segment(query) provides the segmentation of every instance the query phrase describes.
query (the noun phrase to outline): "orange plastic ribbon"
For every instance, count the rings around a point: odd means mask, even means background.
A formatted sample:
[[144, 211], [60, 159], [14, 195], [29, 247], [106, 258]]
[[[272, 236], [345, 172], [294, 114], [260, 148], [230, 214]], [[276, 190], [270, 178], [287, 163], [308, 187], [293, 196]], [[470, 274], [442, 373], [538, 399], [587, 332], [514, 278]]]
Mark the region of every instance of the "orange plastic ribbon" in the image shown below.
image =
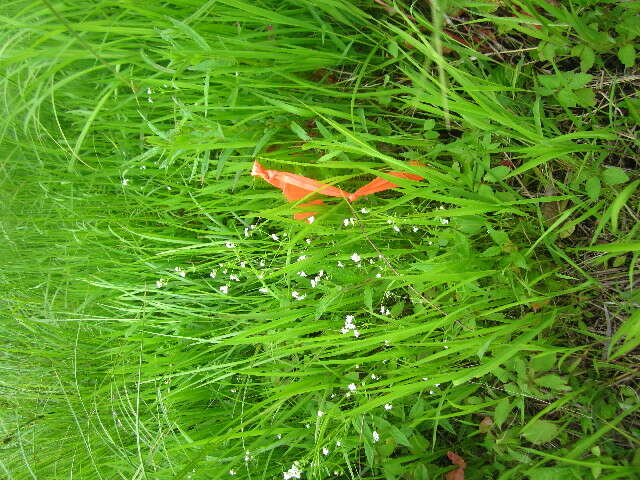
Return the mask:
[[[272, 185], [282, 190], [285, 197], [288, 201], [297, 201], [313, 193], [318, 193], [329, 196], [346, 198], [350, 203], [365, 196], [398, 187], [398, 185], [379, 177], [360, 188], [352, 194], [343, 190], [304, 176], [276, 170], [265, 169], [259, 162], [255, 161], [252, 168], [251, 175], [260, 177]], [[404, 172], [391, 171], [387, 174], [396, 177], [418, 181], [424, 179], [421, 176]], [[301, 212], [294, 215], [295, 220], [302, 220], [314, 216], [317, 212]], [[323, 200], [313, 200], [308, 203], [300, 204], [304, 207], [323, 204]], [[424, 166], [420, 162], [410, 161], [409, 165]]]

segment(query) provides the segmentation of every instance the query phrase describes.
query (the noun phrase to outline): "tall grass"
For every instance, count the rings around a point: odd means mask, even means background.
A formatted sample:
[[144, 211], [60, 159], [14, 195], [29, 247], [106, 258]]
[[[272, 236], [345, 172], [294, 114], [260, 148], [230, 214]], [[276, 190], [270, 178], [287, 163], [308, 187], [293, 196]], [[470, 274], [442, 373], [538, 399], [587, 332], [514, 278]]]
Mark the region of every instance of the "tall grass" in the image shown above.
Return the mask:
[[[493, 56], [442, 32], [451, 9], [362, 1], [159, 2], [9, 1], [2, 16], [2, 99], [5, 112], [0, 131], [3, 154], [2, 227], [7, 252], [2, 270], [1, 470], [6, 478], [160, 479], [279, 478], [302, 471], [303, 478], [439, 479], [451, 468], [445, 453], [451, 449], [466, 458], [468, 478], [633, 478], [638, 464], [637, 331], [637, 198], [627, 153], [637, 141], [619, 134], [631, 117], [617, 118], [563, 106], [537, 90], [541, 66], [516, 53]], [[352, 204], [331, 199], [312, 224], [295, 221], [280, 192], [248, 174], [254, 160], [353, 190], [390, 168], [422, 174], [424, 182], [397, 181], [402, 187]], [[564, 28], [581, 32], [577, 17], [541, 2], [533, 6], [463, 4], [469, 20], [512, 29], [512, 41], [552, 37]], [[360, 336], [341, 332], [349, 315]], [[607, 181], [623, 172], [623, 182]]]

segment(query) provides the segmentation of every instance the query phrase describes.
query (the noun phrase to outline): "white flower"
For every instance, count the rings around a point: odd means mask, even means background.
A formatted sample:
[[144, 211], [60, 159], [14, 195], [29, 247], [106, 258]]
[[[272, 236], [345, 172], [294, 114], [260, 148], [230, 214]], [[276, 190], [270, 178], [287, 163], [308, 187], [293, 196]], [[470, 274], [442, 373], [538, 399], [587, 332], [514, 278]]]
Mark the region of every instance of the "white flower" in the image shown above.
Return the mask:
[[153, 103], [153, 99], [150, 97], [148, 97], [148, 101], [149, 103]]
[[294, 462], [292, 466], [287, 472], [283, 472], [284, 480], [289, 480], [294, 478], [296, 479], [300, 479], [301, 477], [302, 471], [299, 469], [298, 462]]
[[269, 293], [269, 289], [264, 287], [263, 287], [259, 289], [259, 292], [264, 293]]
[[231, 274], [229, 278], [231, 279], [229, 280], [236, 281], [240, 281], [239, 277], [237, 275], [233, 274]]
[[245, 462], [249, 462], [252, 458], [250, 452], [248, 451], [246, 451], [244, 459]]
[[363, 208], [360, 209], [360, 212], [364, 214], [370, 213], [369, 212], [369, 210], [363, 207]]
[[352, 323], [355, 318], [355, 316], [353, 315], [346, 315], [345, 320], [346, 322], [351, 323]]
[[440, 385], [440, 383], [438, 383], [434, 384], [435, 387], [439, 387]]
[[297, 291], [293, 291], [295, 292], [292, 292], [292, 297], [299, 301], [304, 300], [302, 299], [306, 298], [306, 295], [300, 295]]
[[147, 94], [150, 95], [154, 92], [152, 90], [151, 88], [147, 88]]
[[320, 410], [318, 410], [317, 415], [318, 417], [322, 417], [324, 414], [324, 412]]
[[376, 380], [378, 379], [377, 375], [376, 375], [373, 373], [370, 375], [371, 379]]
[[307, 277], [307, 275], [304, 271], [300, 271], [299, 273], [298, 271], [298, 275], [302, 277]]
[[339, 268], [343, 268], [344, 266], [340, 260], [339, 262], [338, 260], [337, 265]]
[[430, 379], [427, 377], [422, 377], [423, 382], [424, 381], [428, 381]]
[[379, 273], [378, 273], [374, 276], [377, 278], [381, 278], [383, 276]]
[[341, 446], [341, 441], [336, 441], [336, 446], [339, 447]]
[[390, 312], [383, 304], [380, 309], [380, 313], [383, 315], [389, 315], [390, 313]]
[[355, 384], [356, 383], [352, 383], [347, 386], [347, 387], [351, 392], [355, 392], [357, 388]]
[[443, 346], [444, 349], [448, 349], [449, 347], [446, 345]]
[[389, 340], [384, 340], [384, 344], [385, 346], [389, 346], [390, 343]]
[[388, 403], [384, 405], [384, 409], [388, 411], [392, 409], [393, 408], [392, 404]]
[[233, 242], [227, 241], [226, 240], [225, 245], [228, 248], [235, 248], [236, 246]]
[[326, 447], [323, 447], [322, 450], [323, 455], [328, 456], [330, 452]]
[[305, 428], [309, 429], [310, 427], [310, 425], [309, 424], [305, 424]]
[[246, 226], [244, 229], [244, 236], [247, 237], [249, 236], [249, 230]]
[[165, 286], [166, 286], [167, 283], [165, 279], [160, 279], [156, 281], [156, 286], [157, 288], [161, 288]]
[[265, 265], [264, 259], [263, 261], [262, 259], [259, 263], [260, 268], [261, 267], [264, 267]]
[[394, 222], [392, 220], [388, 219], [387, 222], [387, 224], [391, 224]]
[[357, 253], [353, 253], [351, 257], [350, 257], [353, 262], [360, 262], [361, 258]]
[[400, 232], [400, 228], [396, 225], [393, 225], [393, 230], [397, 232]]
[[251, 224], [249, 228], [252, 230], [253, 230], [257, 227], [256, 226], [255, 224]]
[[277, 434], [276, 437], [278, 440], [282, 438], [282, 435], [281, 434]]
[[310, 244], [312, 240], [310, 238], [306, 238], [305, 241], [307, 244]]
[[240, 262], [240, 266], [241, 268], [245, 268], [246, 267], [246, 263], [247, 262], [244, 261]]
[[378, 442], [380, 437], [379, 436], [378, 432], [377, 431], [373, 431], [372, 437], [373, 435], [373, 440], [374, 442]]
[[122, 178], [121, 182], [123, 186], [127, 186], [129, 182], [129, 179], [125, 178]]
[[435, 391], [431, 390], [430, 389], [429, 394], [433, 394], [434, 392]]
[[230, 469], [232, 470], [229, 470], [229, 474], [230, 476], [234, 476], [236, 475], [236, 471], [234, 469]]
[[311, 224], [315, 221], [315, 217], [313, 216], [311, 216], [307, 218], [307, 222], [310, 224]]
[[272, 234], [270, 235], [273, 240], [275, 241], [279, 241], [279, 237], [275, 234]]
[[302, 261], [308, 258], [306, 255], [302, 255], [298, 257], [297, 261]]
[[445, 225], [449, 223], [449, 220], [445, 218], [443, 218], [440, 220], [443, 225]]
[[310, 280], [310, 284], [312, 288], [316, 288], [319, 282], [320, 279], [317, 275], [315, 278]]
[[217, 274], [216, 270], [212, 270], [209, 275], [212, 279], [215, 279]]
[[227, 294], [229, 290], [229, 286], [228, 285], [224, 285], [219, 288], [219, 289], [221, 293], [226, 294]]
[[321, 269], [318, 274], [319, 277], [322, 277], [324, 274], [325, 273], [324, 270]]
[[415, 226], [413, 226], [412, 229], [413, 232], [418, 232], [419, 230], [419, 228]]
[[344, 334], [348, 333], [349, 330], [348, 329], [343, 327], [340, 331], [343, 335]]
[[353, 330], [354, 337], [358, 338], [360, 336], [360, 332], [356, 329]]

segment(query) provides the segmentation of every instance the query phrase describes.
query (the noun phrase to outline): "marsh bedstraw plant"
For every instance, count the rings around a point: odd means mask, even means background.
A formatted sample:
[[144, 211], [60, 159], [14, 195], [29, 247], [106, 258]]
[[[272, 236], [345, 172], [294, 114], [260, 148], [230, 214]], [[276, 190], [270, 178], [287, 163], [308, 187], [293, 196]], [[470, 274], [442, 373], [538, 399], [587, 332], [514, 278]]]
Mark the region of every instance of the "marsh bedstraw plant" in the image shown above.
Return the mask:
[[[383, 2], [375, 0], [152, 2], [8, 0], [0, 17], [2, 116], [0, 123], [2, 264], [0, 411], [0, 477], [9, 479], [58, 478], [105, 479], [438, 479], [452, 469], [448, 450], [464, 458], [468, 478], [530, 479], [633, 478], [639, 468], [638, 321], [639, 190], [637, 125], [640, 118], [635, 42], [639, 27], [636, 2]], [[287, 204], [279, 190], [249, 174], [256, 159], [269, 168], [305, 175], [351, 191], [392, 170], [421, 175], [421, 183], [388, 176], [399, 187], [354, 201], [327, 197], [305, 222], [292, 219], [306, 200]]]

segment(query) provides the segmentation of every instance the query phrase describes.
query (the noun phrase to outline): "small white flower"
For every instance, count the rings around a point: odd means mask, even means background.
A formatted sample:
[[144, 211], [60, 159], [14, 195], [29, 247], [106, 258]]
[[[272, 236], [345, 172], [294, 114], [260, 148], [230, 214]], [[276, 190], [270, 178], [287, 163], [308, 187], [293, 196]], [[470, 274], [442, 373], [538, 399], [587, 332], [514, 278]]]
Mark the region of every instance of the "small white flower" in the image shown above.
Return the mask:
[[294, 478], [296, 479], [300, 479], [301, 477], [302, 472], [299, 468], [299, 466], [298, 462], [294, 462], [292, 466], [287, 472], [283, 472], [284, 480], [289, 480]]
[[312, 240], [310, 239], [312, 238], [306, 238], [305, 241], [307, 244], [310, 244]]
[[305, 424], [305, 428], [309, 429], [310, 427], [310, 425], [309, 424]]
[[431, 390], [430, 389], [429, 394], [433, 394], [434, 392], [435, 391]]
[[336, 446], [339, 447], [341, 446], [341, 441], [336, 441]]
[[141, 165], [140, 168], [140, 169], [145, 170], [147, 167], [145, 165]]
[[166, 187], [167, 190], [171, 190], [171, 187], [169, 186]]
[[317, 416], [320, 417], [322, 417], [325, 413], [323, 411], [319, 410], [317, 412]]
[[245, 268], [246, 267], [246, 263], [247, 262], [244, 261], [240, 262], [240, 266], [241, 268]]
[[279, 441], [282, 437], [282, 436], [281, 434], [277, 434], [276, 437]]
[[414, 233], [419, 231], [419, 228], [415, 226], [414, 227], [413, 225], [412, 230]]
[[233, 274], [231, 274], [229, 278], [231, 279], [229, 280], [236, 281], [240, 281], [239, 277], [237, 275]]
[[320, 277], [324, 276], [324, 272], [325, 274], [324, 270], [321, 269], [318, 274], [319, 278]]
[[443, 225], [445, 225], [449, 223], [449, 220], [445, 218], [443, 218], [440, 220]]
[[226, 269], [224, 269], [223, 272], [223, 274], [227, 274], [228, 270]]
[[326, 447], [323, 447], [322, 450], [323, 455], [328, 456], [330, 452]]
[[381, 278], [383, 276], [379, 273], [378, 273], [374, 276], [377, 278]]
[[270, 235], [271, 237], [274, 241], [278, 241], [280, 240], [278, 236], [276, 234], [272, 234]]
[[349, 330], [348, 329], [343, 327], [340, 331], [342, 334], [345, 334], [349, 332]]
[[356, 383], [352, 383], [347, 386], [347, 387], [351, 392], [355, 392], [357, 388], [355, 384]]
[[370, 376], [372, 380], [377, 380], [378, 378], [378, 376], [373, 373]]
[[250, 235], [249, 232], [249, 230], [246, 226], [244, 229], [244, 236], [247, 237]]
[[350, 257], [353, 262], [360, 262], [361, 258], [357, 253], [353, 253], [351, 257]]
[[354, 337], [358, 338], [360, 336], [360, 332], [356, 329], [353, 330]]
[[259, 289], [259, 292], [264, 293], [269, 293], [269, 289], [264, 287], [263, 287]]
[[127, 186], [129, 183], [129, 179], [125, 178], [122, 178], [121, 182], [123, 186]]
[[251, 224], [249, 228], [252, 230], [253, 230], [257, 227], [256, 226], [255, 224]]
[[346, 315], [345, 320], [346, 322], [351, 323], [352, 323], [355, 318], [355, 316], [353, 315]]
[[236, 475], [236, 471], [234, 469], [230, 469], [232, 470], [229, 470], [229, 474], [230, 476], [234, 476]]
[[235, 248], [236, 246], [233, 242], [229, 241], [226, 241], [225, 244], [226, 247], [229, 248]]
[[147, 88], [147, 94], [150, 95], [154, 92], [152, 90], [151, 88]]
[[161, 288], [167, 285], [166, 280], [162, 279], [160, 279], [156, 281], [156, 286], [157, 288]]
[[340, 260], [339, 262], [338, 260], [337, 265], [339, 268], [343, 268], [344, 266]]
[[443, 346], [444, 349], [448, 349], [449, 347], [446, 345]]
[[388, 411], [392, 409], [393, 408], [392, 404], [388, 403], [384, 405], [384, 409]]
[[311, 216], [307, 218], [307, 222], [310, 224], [312, 224], [315, 220], [315, 216]]
[[153, 99], [150, 97], [148, 97], [148, 101], [149, 103], [153, 103]]
[[393, 230], [397, 232], [400, 232], [400, 228], [396, 225], [393, 225]]
[[297, 261], [302, 261], [308, 258], [306, 255], [302, 255], [298, 257]]
[[387, 224], [391, 224], [394, 222], [392, 220], [388, 219], [387, 222]]
[[379, 436], [378, 432], [377, 431], [373, 431], [372, 437], [373, 435], [373, 440], [374, 442], [378, 442], [380, 437]]
[[230, 391], [231, 393], [235, 393], [238, 391], [235, 389], [231, 389]]
[[369, 210], [363, 207], [363, 208], [360, 209], [360, 212], [364, 214], [370, 213], [369, 212]]
[[248, 451], [246, 451], [244, 459], [245, 462], [249, 462], [252, 458], [250, 452]]
[[260, 268], [261, 267], [264, 267], [265, 265], [264, 259], [263, 261], [262, 259], [259, 263]]
[[310, 280], [310, 284], [312, 288], [316, 288], [318, 284], [319, 280], [319, 277], [315, 277], [315, 278]]
[[228, 285], [224, 285], [219, 288], [219, 290], [224, 294], [228, 294], [229, 288], [229, 286]]
[[438, 383], [434, 384], [435, 387], [439, 387], [440, 385], [440, 383]]
[[307, 274], [303, 271], [301, 271], [297, 273], [300, 277], [307, 277]]
[[215, 279], [217, 274], [216, 270], [212, 270], [209, 275], [212, 279]]

